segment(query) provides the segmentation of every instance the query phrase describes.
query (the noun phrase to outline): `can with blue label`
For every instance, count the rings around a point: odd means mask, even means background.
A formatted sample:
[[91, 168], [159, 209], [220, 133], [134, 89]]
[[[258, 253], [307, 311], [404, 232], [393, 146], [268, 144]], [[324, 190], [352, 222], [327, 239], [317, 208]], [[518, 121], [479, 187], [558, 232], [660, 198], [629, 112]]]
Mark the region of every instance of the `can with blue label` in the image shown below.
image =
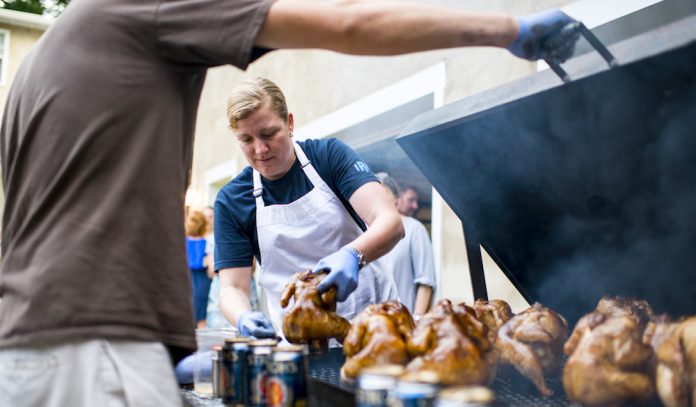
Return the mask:
[[226, 406], [245, 406], [247, 401], [246, 392], [247, 381], [246, 378], [247, 355], [251, 338], [239, 338], [226, 338], [222, 351], [222, 373], [220, 377], [221, 397]]
[[440, 392], [436, 403], [436, 407], [492, 407], [495, 403], [495, 393], [489, 388], [482, 386], [458, 386], [445, 389]]
[[249, 342], [249, 351], [247, 355], [247, 405], [251, 407], [267, 407], [266, 393], [267, 381], [269, 375], [268, 366], [271, 361], [271, 354], [278, 341], [274, 339], [265, 339], [263, 340], [257, 340]]
[[307, 404], [307, 376], [308, 371], [307, 360], [307, 348], [304, 346], [292, 345], [290, 346], [279, 346], [274, 349], [271, 356], [271, 362], [269, 365], [269, 376], [267, 384], [267, 403], [269, 407], [305, 407]]
[[394, 390], [399, 377], [404, 373], [404, 367], [400, 365], [388, 364], [384, 365], [374, 366], [363, 369], [358, 376], [356, 394], [356, 407], [388, 407], [390, 393]]
[[391, 396], [390, 405], [393, 407], [434, 407], [439, 390], [438, 381], [438, 377], [434, 372], [426, 371], [408, 373], [407, 375], [399, 379]]

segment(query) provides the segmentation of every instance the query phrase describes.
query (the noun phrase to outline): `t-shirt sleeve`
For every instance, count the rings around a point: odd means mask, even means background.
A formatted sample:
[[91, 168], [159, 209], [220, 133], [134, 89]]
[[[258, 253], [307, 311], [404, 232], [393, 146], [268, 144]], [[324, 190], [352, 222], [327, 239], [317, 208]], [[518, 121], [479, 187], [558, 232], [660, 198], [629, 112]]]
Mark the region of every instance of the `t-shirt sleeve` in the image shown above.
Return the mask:
[[187, 66], [196, 67], [206, 67], [229, 64], [244, 70], [251, 61], [256, 37], [274, 0], [162, 0], [157, 11], [156, 20], [157, 45], [165, 59]]
[[414, 282], [416, 284], [426, 285], [434, 288], [436, 285], [435, 277], [434, 258], [431, 243], [426, 229], [419, 221], [415, 221], [412, 230], [410, 239], [411, 249], [411, 258], [415, 275]]
[[214, 254], [214, 267], [216, 272], [225, 268], [248, 267], [252, 266], [253, 252], [253, 248], [251, 240], [244, 232], [240, 224], [232, 212], [234, 206], [226, 205], [218, 196], [214, 208], [215, 217], [214, 220], [214, 239], [215, 245]]
[[355, 191], [363, 185], [369, 182], [378, 182], [377, 178], [360, 156], [344, 143], [336, 139], [330, 139], [327, 148], [327, 155], [332, 171], [332, 181], [344, 199], [348, 201]]

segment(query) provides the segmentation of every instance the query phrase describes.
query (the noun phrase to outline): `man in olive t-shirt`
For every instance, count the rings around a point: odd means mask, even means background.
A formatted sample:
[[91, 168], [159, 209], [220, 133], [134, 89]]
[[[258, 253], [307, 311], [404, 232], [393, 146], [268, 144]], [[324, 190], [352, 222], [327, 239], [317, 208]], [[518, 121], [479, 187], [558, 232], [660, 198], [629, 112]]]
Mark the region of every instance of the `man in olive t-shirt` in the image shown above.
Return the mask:
[[[57, 405], [104, 405], [101, 392], [159, 406], [177, 404], [171, 369], [162, 344], [169, 348], [175, 360], [195, 347], [189, 277], [187, 273], [183, 221], [184, 195], [189, 179], [196, 111], [208, 67], [229, 64], [244, 70], [261, 49], [314, 47], [359, 54], [396, 54], [438, 48], [478, 45], [506, 47], [515, 55], [535, 60], [546, 55], [539, 43], [572, 19], [557, 11], [521, 18], [495, 14], [477, 14], [405, 2], [358, 1], [354, 3], [290, 0], [73, 0], [23, 61], [10, 90], [0, 130], [0, 155], [6, 203], [3, 220], [0, 288], [0, 405], [42, 405], [50, 400]], [[572, 44], [556, 41], [562, 60], [572, 53]], [[117, 377], [116, 384], [94, 381]]]
[[[4, 186], [7, 198], [3, 222], [3, 255], [0, 277], [0, 348], [12, 348], [99, 338], [164, 343], [178, 358], [195, 348], [190, 287], [184, 244], [183, 208], [191, 161], [196, 110], [207, 68], [228, 63], [244, 70], [250, 61], [255, 38], [271, 4], [271, 0], [195, 1], [117, 0], [74, 0], [43, 36], [23, 62], [14, 81], [3, 116], [0, 145]], [[0, 371], [0, 406], [6, 396]], [[22, 404], [31, 404], [25, 395]]]

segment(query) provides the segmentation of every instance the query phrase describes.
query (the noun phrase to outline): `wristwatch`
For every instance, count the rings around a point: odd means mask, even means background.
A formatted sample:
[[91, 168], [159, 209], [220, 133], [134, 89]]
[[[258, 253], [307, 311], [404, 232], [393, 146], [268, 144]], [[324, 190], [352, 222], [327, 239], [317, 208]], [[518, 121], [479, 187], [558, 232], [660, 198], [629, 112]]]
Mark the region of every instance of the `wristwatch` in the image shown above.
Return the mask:
[[362, 252], [350, 246], [345, 246], [344, 248], [354, 255], [355, 255], [358, 260], [358, 270], [362, 269], [367, 263], [365, 260], [364, 255]]

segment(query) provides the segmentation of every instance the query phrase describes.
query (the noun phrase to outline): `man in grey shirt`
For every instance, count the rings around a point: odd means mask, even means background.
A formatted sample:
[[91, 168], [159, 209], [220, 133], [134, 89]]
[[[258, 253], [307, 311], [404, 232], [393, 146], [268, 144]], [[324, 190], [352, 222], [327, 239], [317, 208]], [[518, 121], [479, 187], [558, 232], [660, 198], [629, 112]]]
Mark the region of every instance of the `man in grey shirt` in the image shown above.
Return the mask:
[[183, 201], [189, 178], [197, 107], [207, 68], [228, 64], [242, 69], [269, 48], [320, 48], [355, 54], [387, 55], [469, 45], [507, 47], [513, 54], [533, 60], [551, 54], [565, 60], [572, 52], [575, 38], [544, 51], [542, 41], [572, 19], [557, 11], [521, 18], [495, 14], [478, 14], [411, 3], [372, 1], [244, 0], [74, 0], [42, 37], [20, 66], [8, 97], [0, 131], [0, 155], [6, 203], [2, 231], [2, 263], [0, 285], [0, 405], [107, 405], [112, 397], [132, 405], [180, 405], [169, 355], [175, 361], [195, 348], [192, 310], [184, 244]]

